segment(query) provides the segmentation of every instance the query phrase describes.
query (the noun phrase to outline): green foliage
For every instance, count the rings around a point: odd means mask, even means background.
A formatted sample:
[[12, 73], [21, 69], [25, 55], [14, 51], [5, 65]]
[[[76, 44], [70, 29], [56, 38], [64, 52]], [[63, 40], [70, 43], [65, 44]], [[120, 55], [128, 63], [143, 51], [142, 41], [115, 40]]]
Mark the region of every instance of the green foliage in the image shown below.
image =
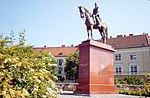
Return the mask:
[[22, 32], [21, 34], [20, 32], [19, 45], [13, 45], [14, 37], [14, 36], [12, 33], [10, 37], [4, 37], [4, 39], [1, 33], [0, 38], [0, 97], [2, 96], [5, 98], [39, 98], [44, 97], [55, 98], [57, 97], [58, 89], [55, 83], [55, 82], [57, 79], [56, 75], [55, 77], [55, 72], [54, 70], [56, 66], [56, 62], [54, 60], [52, 55], [46, 52], [36, 53], [33, 52], [33, 48], [30, 46], [25, 46], [25, 39], [24, 32]]
[[138, 85], [143, 85], [144, 81], [143, 78], [142, 78], [138, 76], [130, 75], [132, 76], [128, 76], [128, 77], [124, 79], [127, 80], [127, 84]]
[[145, 84], [143, 85], [149, 85], [150, 83], [150, 73], [143, 73], [144, 77], [145, 77], [144, 79], [145, 83], [144, 81]]
[[129, 75], [131, 76], [127, 76], [122, 78], [117, 79], [116, 77], [115, 82], [117, 84], [125, 84], [138, 85], [144, 85], [144, 79], [138, 76], [133, 75]]
[[78, 65], [79, 57], [79, 53], [77, 52], [67, 58], [66, 59], [66, 64], [65, 71], [67, 75], [68, 76], [75, 77], [75, 79], [78, 79]]
[[150, 92], [145, 91], [147, 90], [141, 89], [143, 90], [118, 90], [119, 94], [133, 95], [140, 96], [145, 96], [150, 97]]
[[[117, 77], [115, 80], [116, 84], [128, 84], [123, 86], [125, 87], [121, 86], [124, 88], [119, 88], [118, 86], [118, 92], [121, 94], [133, 95], [142, 96], [148, 96], [149, 98], [150, 94], [150, 74], [148, 73], [144, 75], [146, 76], [142, 78], [137, 76], [129, 76], [122, 78], [117, 79]], [[144, 85], [142, 86], [131, 86], [132, 85]], [[127, 85], [129, 84], [130, 86]], [[127, 88], [129, 89], [126, 89]]]

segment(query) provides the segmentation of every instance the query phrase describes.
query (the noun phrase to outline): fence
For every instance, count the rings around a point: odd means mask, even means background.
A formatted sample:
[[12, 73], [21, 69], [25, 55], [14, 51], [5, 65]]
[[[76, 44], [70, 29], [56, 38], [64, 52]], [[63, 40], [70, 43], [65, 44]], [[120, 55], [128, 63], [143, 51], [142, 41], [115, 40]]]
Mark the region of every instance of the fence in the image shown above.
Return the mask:
[[[140, 90], [145, 87], [142, 85], [135, 85], [121, 84], [116, 84], [117, 88], [117, 89], [122, 90]], [[62, 89], [65, 91], [75, 91], [76, 89], [76, 85], [78, 85], [78, 83], [55, 83], [59, 86], [62, 86]]]
[[75, 91], [76, 89], [76, 85], [78, 85], [78, 83], [56, 83], [60, 88], [61, 86], [64, 91]]

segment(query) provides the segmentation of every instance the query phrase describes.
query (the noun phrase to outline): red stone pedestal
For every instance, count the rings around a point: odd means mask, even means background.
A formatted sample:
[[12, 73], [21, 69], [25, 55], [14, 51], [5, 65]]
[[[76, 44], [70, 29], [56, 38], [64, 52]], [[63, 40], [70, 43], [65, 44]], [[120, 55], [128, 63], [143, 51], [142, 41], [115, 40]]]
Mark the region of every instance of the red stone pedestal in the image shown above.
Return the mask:
[[79, 59], [79, 77], [78, 81], [79, 85], [77, 85], [75, 93], [80, 94], [112, 94], [117, 93], [116, 90], [116, 88], [114, 84], [114, 68], [113, 63], [114, 65], [113, 59], [114, 49], [110, 46], [93, 40], [89, 40], [87, 41], [81, 42], [83, 43], [79, 45], [79, 50], [80, 54]]

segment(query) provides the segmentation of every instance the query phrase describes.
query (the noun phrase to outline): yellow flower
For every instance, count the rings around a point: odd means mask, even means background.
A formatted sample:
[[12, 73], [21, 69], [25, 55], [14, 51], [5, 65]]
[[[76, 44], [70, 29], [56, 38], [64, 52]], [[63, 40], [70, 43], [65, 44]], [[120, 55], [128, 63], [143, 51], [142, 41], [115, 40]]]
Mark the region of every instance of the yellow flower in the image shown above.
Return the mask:
[[13, 60], [10, 58], [8, 58], [8, 61], [11, 62]]
[[21, 91], [16, 91], [16, 96], [19, 97], [21, 96]]
[[13, 89], [9, 88], [9, 92], [12, 98], [16, 97], [15, 96], [15, 93]]
[[6, 94], [6, 90], [3, 90], [2, 93], [2, 95], [5, 95]]
[[7, 94], [5, 98], [11, 98], [10, 94]]
[[12, 58], [13, 63], [14, 62], [17, 62], [16, 58]]
[[5, 74], [2, 72], [0, 72], [0, 77], [3, 77]]
[[8, 61], [7, 57], [4, 61], [4, 63], [7, 63]]
[[21, 66], [21, 62], [19, 62], [18, 61], [17, 66]]
[[22, 90], [22, 95], [25, 96], [29, 95], [29, 93], [24, 87]]

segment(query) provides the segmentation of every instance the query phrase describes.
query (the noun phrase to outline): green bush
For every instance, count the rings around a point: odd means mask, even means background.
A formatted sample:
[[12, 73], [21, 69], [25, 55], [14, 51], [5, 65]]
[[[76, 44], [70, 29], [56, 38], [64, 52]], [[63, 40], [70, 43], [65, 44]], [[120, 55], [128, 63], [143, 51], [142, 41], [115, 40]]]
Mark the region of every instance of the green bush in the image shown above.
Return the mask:
[[[140, 77], [132, 75], [133, 76], [127, 76], [122, 78], [118, 78], [118, 80], [116, 77], [115, 82], [117, 84], [126, 84], [128, 85], [124, 85], [123, 88], [119, 88], [122, 86], [118, 86], [118, 92], [121, 94], [133, 95], [142, 96], [150, 96], [150, 84], [149, 86], [150, 75], [145, 75], [145, 78], [144, 79]], [[143, 87], [137, 86], [133, 86], [136, 85], [143, 85]], [[130, 88], [128, 90], [126, 89], [125, 91], [125, 88]]]
[[58, 89], [54, 81], [57, 80], [57, 77], [55, 76], [54, 69], [56, 67], [56, 63], [54, 60], [52, 55], [48, 53], [44, 52], [38, 53], [34, 53], [32, 47], [30, 46], [25, 46], [24, 43], [25, 39], [24, 38], [24, 33], [20, 33], [19, 44], [20, 45], [13, 45], [14, 38], [13, 34], [11, 37], [5, 37], [3, 38], [2, 34], [0, 37], [0, 97], [7, 98], [29, 98], [27, 97], [34, 98], [38, 98], [45, 97], [52, 98], [56, 98], [57, 96]]
[[143, 85], [144, 83], [144, 82], [143, 78], [142, 78], [138, 76], [130, 75], [132, 76], [128, 76], [124, 79], [127, 81], [127, 84], [138, 85]]
[[127, 76], [122, 78], [117, 79], [116, 77], [115, 82], [117, 84], [125, 84], [138, 85], [144, 85], [144, 79], [138, 76], [132, 75], [131, 76]]
[[118, 90], [119, 94], [133, 95], [140, 96], [146, 96], [150, 97], [150, 86], [145, 86], [143, 89], [139, 90], [135, 89], [137, 90]]

